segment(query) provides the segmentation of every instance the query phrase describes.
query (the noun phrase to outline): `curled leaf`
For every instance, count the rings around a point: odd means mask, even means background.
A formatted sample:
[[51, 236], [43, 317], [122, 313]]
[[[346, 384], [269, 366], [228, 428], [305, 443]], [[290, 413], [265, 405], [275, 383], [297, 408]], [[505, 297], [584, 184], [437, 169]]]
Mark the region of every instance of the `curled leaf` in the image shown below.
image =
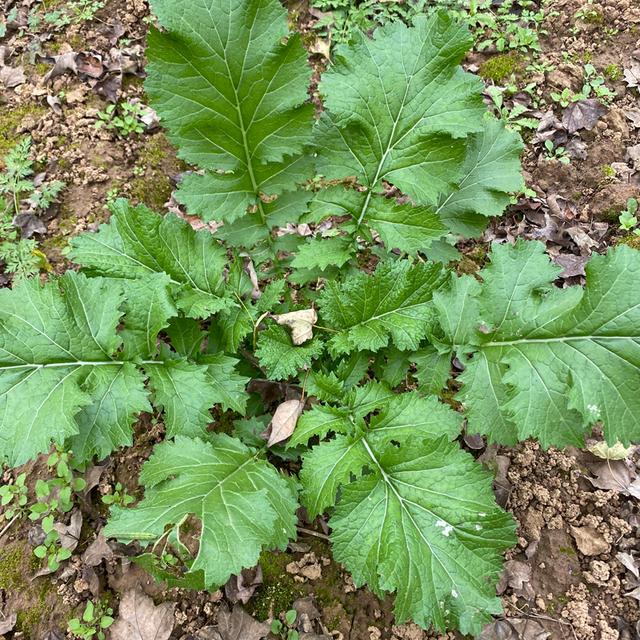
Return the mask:
[[314, 308], [282, 314], [272, 316], [279, 325], [290, 327], [292, 340], [294, 345], [301, 345], [313, 338], [313, 327], [317, 321], [317, 314]]

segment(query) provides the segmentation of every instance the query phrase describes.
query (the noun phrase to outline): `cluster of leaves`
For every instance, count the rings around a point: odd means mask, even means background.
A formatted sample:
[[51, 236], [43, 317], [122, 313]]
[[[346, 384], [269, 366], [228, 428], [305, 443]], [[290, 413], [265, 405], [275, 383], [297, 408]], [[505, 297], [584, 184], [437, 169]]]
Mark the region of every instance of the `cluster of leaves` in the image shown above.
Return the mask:
[[84, 640], [91, 640], [95, 638], [98, 640], [105, 640], [105, 631], [113, 624], [114, 620], [112, 616], [113, 610], [99, 602], [95, 605], [93, 601], [89, 600], [86, 605], [81, 618], [73, 618], [68, 621], [68, 629], [72, 636]]
[[125, 138], [132, 134], [142, 134], [145, 130], [145, 125], [141, 118], [144, 114], [145, 110], [142, 104], [138, 102], [122, 102], [118, 105], [112, 104], [108, 105], [104, 111], [99, 111], [97, 115], [96, 128], [105, 128], [110, 131], [114, 131], [121, 137]]
[[[191, 212], [225, 223], [216, 234], [194, 230], [184, 219], [115, 201], [109, 224], [73, 240], [70, 257], [81, 267], [43, 285], [30, 279], [0, 294], [0, 457], [15, 467], [60, 442], [83, 461], [131, 444], [133, 422], [144, 412], [162, 416], [165, 433], [141, 472], [144, 497], [133, 509], [115, 495], [105, 535], [154, 545], [138, 562], [174, 586], [215, 587], [257, 562], [262, 549], [284, 548], [295, 535], [299, 501], [311, 517], [328, 510], [335, 557], [350, 570], [357, 585], [367, 584], [378, 594], [395, 592], [396, 619], [475, 633], [501, 606], [494, 589], [504, 550], [514, 543], [514, 522], [494, 501], [490, 477], [456, 441], [465, 417], [471, 431], [508, 445], [532, 436], [545, 445], [579, 445], [598, 421], [610, 443], [640, 437], [640, 279], [640, 255], [624, 246], [588, 263], [586, 287], [555, 288], [559, 271], [536, 242], [492, 246], [486, 267], [475, 276], [458, 276], [436, 258], [448, 255], [446, 238], [475, 234], [508, 204], [510, 191], [520, 188], [518, 136], [484, 114], [480, 81], [457, 66], [471, 42], [466, 30], [445, 14], [416, 19], [413, 28], [395, 22], [337, 49], [334, 63], [319, 84], [325, 107], [317, 122], [306, 98], [310, 72], [299, 37], [288, 33], [286, 12], [277, 0], [155, 0], [153, 5], [163, 29], [150, 32], [148, 91], [182, 157], [202, 169], [185, 176], [177, 196]], [[334, 221], [334, 235], [306, 240], [279, 231], [288, 223], [307, 220], [317, 231]], [[246, 390], [248, 381], [296, 392], [273, 413], [273, 401]], [[454, 411], [437, 397], [453, 381], [452, 359], [465, 367], [455, 383], [463, 413]], [[194, 557], [181, 538], [196, 529], [199, 545]], [[298, 479], [287, 473], [287, 462], [303, 458]], [[358, 271], [363, 248], [373, 266]]]
[[35, 240], [21, 237], [19, 229], [15, 225], [16, 218], [26, 210], [36, 214], [46, 210], [57, 198], [64, 187], [64, 183], [57, 181], [41, 182], [37, 187], [34, 176], [34, 162], [30, 157], [31, 139], [27, 137], [18, 143], [4, 158], [4, 170], [0, 175], [0, 260], [4, 265], [4, 271], [20, 278], [35, 275], [42, 268], [46, 268], [47, 264], [46, 257], [38, 249]]

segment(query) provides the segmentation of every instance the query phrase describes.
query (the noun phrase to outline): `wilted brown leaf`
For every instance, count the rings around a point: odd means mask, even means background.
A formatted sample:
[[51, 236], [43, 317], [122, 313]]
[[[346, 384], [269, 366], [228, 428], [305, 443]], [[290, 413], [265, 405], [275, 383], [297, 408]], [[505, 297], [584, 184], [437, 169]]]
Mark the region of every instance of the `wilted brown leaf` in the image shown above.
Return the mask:
[[138, 588], [125, 593], [120, 603], [118, 618], [110, 629], [112, 640], [168, 640], [174, 627], [174, 615], [175, 603], [164, 602], [156, 607], [151, 598], [147, 596]]
[[307, 309], [273, 316], [277, 324], [289, 327], [291, 330], [291, 336], [294, 345], [300, 345], [313, 338], [313, 327], [317, 321], [317, 314], [315, 309]]
[[302, 413], [304, 406], [304, 402], [297, 399], [282, 402], [277, 408], [272, 418], [267, 445], [271, 446], [284, 440], [291, 436], [296, 426], [298, 419]]

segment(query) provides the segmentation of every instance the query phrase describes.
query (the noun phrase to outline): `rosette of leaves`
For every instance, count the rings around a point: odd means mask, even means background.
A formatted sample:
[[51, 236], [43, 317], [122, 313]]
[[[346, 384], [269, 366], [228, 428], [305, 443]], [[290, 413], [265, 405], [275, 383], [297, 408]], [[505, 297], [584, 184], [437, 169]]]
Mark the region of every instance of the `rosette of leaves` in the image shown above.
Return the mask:
[[149, 36], [147, 89], [152, 103], [181, 158], [203, 170], [185, 176], [177, 193], [178, 200], [186, 205], [190, 213], [225, 222], [221, 235], [231, 244], [251, 247], [258, 243], [271, 242], [271, 228], [294, 221], [306, 208], [307, 194], [295, 188], [313, 175], [312, 153], [305, 151], [311, 141], [314, 107], [306, 102], [311, 70], [299, 35], [289, 33], [286, 10], [275, 0], [153, 0], [151, 5], [163, 30], [152, 29]]
[[501, 569], [501, 553], [514, 543], [514, 520], [495, 504], [490, 476], [452, 441], [460, 432], [461, 416], [432, 396], [424, 398], [415, 393], [395, 394], [378, 382], [346, 391], [336, 376], [328, 376], [315, 385], [324, 401], [303, 414], [289, 446], [304, 444], [314, 436], [322, 441], [302, 457], [302, 501], [311, 516], [335, 506], [330, 522], [334, 556], [350, 571], [357, 586], [367, 583], [375, 593], [395, 592], [395, 616], [400, 623], [410, 618], [425, 628], [431, 625], [439, 629], [455, 626], [466, 633], [475, 633], [502, 607], [493, 587]]
[[[396, 21], [376, 30], [372, 39], [361, 33], [355, 34], [351, 45], [336, 46], [333, 65], [323, 74], [319, 88], [326, 107], [320, 118], [315, 140], [318, 154], [317, 170], [328, 181], [347, 181], [351, 187], [336, 185], [320, 191], [313, 200], [308, 219], [318, 222], [330, 216], [344, 217], [340, 228], [351, 236], [371, 240], [374, 231], [389, 249], [396, 248], [412, 254], [427, 249], [432, 242], [451, 231], [472, 237], [484, 228], [488, 216], [500, 215], [509, 200], [509, 193], [522, 188], [519, 159], [522, 146], [519, 136], [505, 129], [502, 123], [487, 117], [482, 98], [483, 82], [476, 76], [463, 72], [458, 64], [473, 42], [466, 28], [443, 12], [430, 17], [417, 17], [412, 28]], [[314, 242], [300, 249], [293, 266], [323, 268], [329, 254], [338, 266], [349, 259], [357, 247], [347, 238], [331, 238], [327, 240], [327, 251]]]

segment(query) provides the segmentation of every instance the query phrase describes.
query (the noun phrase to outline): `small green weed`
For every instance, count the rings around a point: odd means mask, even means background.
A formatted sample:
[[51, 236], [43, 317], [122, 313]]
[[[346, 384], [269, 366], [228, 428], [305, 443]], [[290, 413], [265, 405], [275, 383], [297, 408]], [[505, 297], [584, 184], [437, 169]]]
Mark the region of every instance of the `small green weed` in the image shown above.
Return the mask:
[[271, 632], [283, 640], [299, 640], [299, 634], [297, 630], [293, 629], [293, 626], [297, 619], [297, 612], [293, 609], [286, 611], [282, 617], [282, 620], [278, 619], [274, 619], [271, 624]]
[[114, 623], [113, 610], [99, 602], [95, 605], [90, 599], [87, 603], [81, 618], [73, 618], [68, 621], [68, 630], [73, 637], [83, 640], [90, 640], [94, 638], [101, 640], [105, 640], [105, 631]]
[[557, 160], [563, 164], [570, 164], [571, 160], [564, 146], [555, 146], [551, 140], [545, 140], [544, 147], [545, 157], [550, 160]]
[[117, 482], [112, 493], [104, 495], [101, 499], [102, 503], [109, 506], [114, 505], [122, 507], [126, 507], [135, 502], [135, 498], [128, 493], [125, 487], [119, 482]]
[[637, 214], [638, 208], [638, 201], [634, 198], [628, 198], [626, 209], [621, 212], [619, 216], [620, 229], [626, 231], [633, 231], [634, 235], [640, 236], [640, 229], [637, 228], [638, 222]]
[[132, 134], [142, 134], [145, 130], [145, 126], [141, 119], [144, 112], [144, 108], [139, 102], [123, 102], [118, 105], [111, 104], [107, 106], [105, 110], [98, 113], [99, 120], [96, 123], [96, 128], [105, 128], [111, 131], [115, 131], [118, 136], [123, 137], [127, 137]]
[[15, 216], [24, 212], [39, 213], [46, 210], [58, 197], [65, 185], [60, 181], [45, 182], [37, 187], [34, 182], [34, 163], [30, 158], [31, 138], [27, 137], [17, 143], [4, 158], [5, 170], [0, 176], [0, 259], [4, 264], [4, 271], [18, 278], [25, 278], [36, 274], [42, 269], [48, 269], [46, 257], [38, 250], [36, 240], [21, 238], [18, 228], [13, 223]]

